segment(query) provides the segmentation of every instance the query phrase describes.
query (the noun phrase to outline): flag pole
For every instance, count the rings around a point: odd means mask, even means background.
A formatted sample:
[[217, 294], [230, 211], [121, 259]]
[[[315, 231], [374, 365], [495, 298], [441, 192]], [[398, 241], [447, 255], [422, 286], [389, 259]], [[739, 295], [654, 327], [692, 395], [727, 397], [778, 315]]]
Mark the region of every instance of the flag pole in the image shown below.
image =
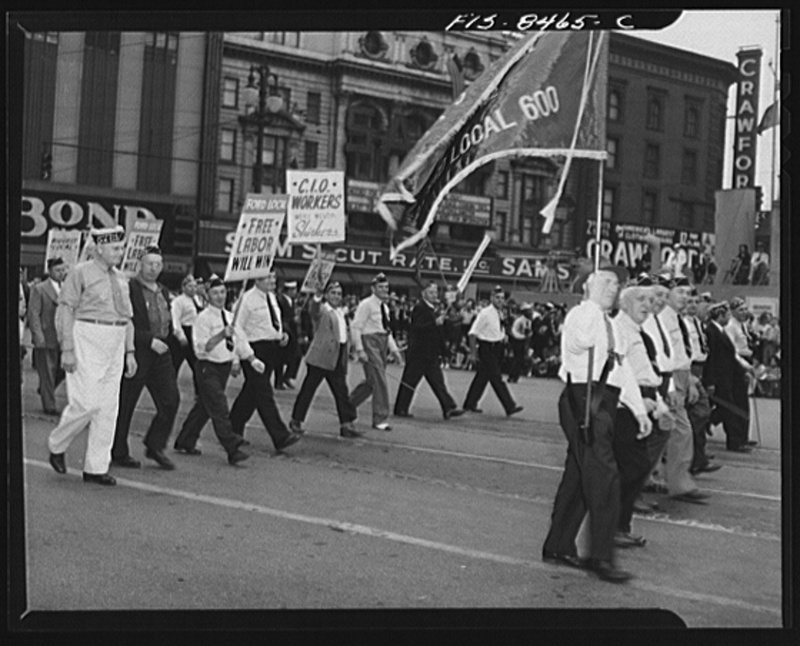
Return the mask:
[[[778, 64], [780, 36], [780, 11], [776, 17], [776, 34], [775, 51], [772, 68], [773, 78], [773, 104], [779, 111], [778, 94]], [[770, 201], [769, 212], [772, 213], [775, 196], [775, 171], [776, 143], [778, 132], [778, 126], [773, 128], [772, 137], [771, 174]]]
[[603, 205], [604, 183], [604, 172], [605, 160], [599, 160], [598, 173], [598, 188], [597, 203], [596, 226], [595, 239], [596, 243], [595, 248], [594, 271], [597, 271], [599, 267], [600, 257], [601, 235], [602, 213]]

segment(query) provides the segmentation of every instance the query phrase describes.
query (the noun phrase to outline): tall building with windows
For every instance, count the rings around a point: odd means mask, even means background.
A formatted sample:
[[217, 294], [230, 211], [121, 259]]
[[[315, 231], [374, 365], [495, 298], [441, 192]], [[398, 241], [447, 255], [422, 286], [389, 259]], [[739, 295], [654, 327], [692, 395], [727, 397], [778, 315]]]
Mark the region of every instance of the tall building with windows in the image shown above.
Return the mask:
[[[603, 171], [604, 190], [598, 207], [598, 162], [574, 162], [550, 235], [543, 235], [540, 211], [556, 191], [558, 166], [550, 159], [497, 160], [463, 181], [442, 205], [431, 238], [439, 263], [429, 256], [423, 260], [422, 276], [456, 282], [484, 233], [489, 230], [494, 239], [475, 277], [479, 290], [499, 282], [511, 289], [538, 288], [549, 252], [557, 254], [559, 275], [566, 280], [572, 256], [591, 252], [597, 209], [603, 208], [603, 253], [632, 267], [643, 253], [645, 227], [663, 237], [665, 250], [680, 241], [697, 249], [714, 238], [714, 191], [722, 187], [726, 95], [737, 74], [732, 64], [613, 32], [611, 36], [607, 101], [608, 160]], [[377, 270], [392, 270], [400, 291], [414, 286], [413, 252], [389, 262], [387, 228], [374, 206], [378, 193], [416, 141], [453, 100], [448, 62], [455, 54], [467, 85], [511, 46], [511, 36], [501, 33], [371, 32], [226, 32], [222, 67], [216, 210], [212, 219], [201, 221], [198, 256], [207, 271], [223, 270], [241, 204], [253, 185], [257, 131], [251, 108], [243, 104], [244, 89], [253, 83], [251, 68], [267, 66], [270, 72], [269, 93], [283, 97], [282, 110], [267, 116], [262, 136], [262, 192], [282, 192], [285, 168], [344, 169], [347, 183], [347, 242], [336, 249], [340, 278], [355, 285]], [[281, 246], [276, 264], [280, 276], [302, 278], [314, 249]]]
[[219, 87], [219, 67], [213, 60], [221, 56], [221, 35], [208, 33], [90, 31], [27, 33], [24, 42], [21, 237], [21, 263], [31, 277], [43, 274], [46, 241], [50, 228], [87, 230], [119, 223], [129, 228], [136, 218], [162, 220], [161, 245], [165, 253], [165, 279], [174, 281], [191, 268], [195, 246], [195, 228], [204, 198], [215, 195], [204, 189], [204, 163], [215, 160], [216, 124], [210, 123], [213, 109], [205, 100], [207, 86]]

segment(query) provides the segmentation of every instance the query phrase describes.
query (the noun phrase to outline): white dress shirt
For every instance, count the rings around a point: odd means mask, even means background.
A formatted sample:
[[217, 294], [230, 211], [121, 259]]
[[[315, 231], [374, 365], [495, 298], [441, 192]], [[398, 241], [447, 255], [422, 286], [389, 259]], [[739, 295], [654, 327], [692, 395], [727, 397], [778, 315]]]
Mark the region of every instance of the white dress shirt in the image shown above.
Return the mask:
[[186, 337], [182, 327], [192, 327], [198, 315], [197, 307], [193, 298], [183, 293], [182, 293], [172, 300], [170, 306], [174, 332], [177, 338], [181, 341], [185, 341]]
[[664, 379], [655, 372], [642, 337], [642, 329], [627, 313], [621, 311], [614, 320], [617, 324], [616, 328], [625, 342], [627, 349], [624, 360], [629, 364], [639, 386], [658, 388]]
[[396, 353], [398, 349], [390, 329], [384, 329], [383, 319], [384, 313], [388, 321], [390, 316], [388, 306], [374, 294], [358, 302], [351, 326], [353, 341], [356, 351], [363, 350], [362, 335], [388, 333], [387, 341], [390, 352]]
[[[255, 286], [243, 294], [237, 321], [241, 327], [248, 342], [252, 343], [258, 341], [280, 341], [283, 335], [279, 303], [274, 293], [262, 291]], [[271, 311], [267, 300], [273, 305]]]
[[[724, 330], [733, 343], [736, 350], [737, 355], [748, 360], [752, 355], [752, 351], [748, 345], [747, 336], [743, 329], [743, 323], [731, 317]], [[750, 365], [748, 361], [747, 365]]]
[[688, 329], [692, 351], [691, 362], [705, 362], [707, 358], [707, 352], [704, 352], [700, 341], [700, 335], [703, 335], [703, 341], [707, 347], [707, 340], [700, 321], [694, 316], [684, 316], [682, 318]]
[[690, 370], [691, 366], [691, 357], [687, 352], [683, 334], [681, 330], [677, 312], [670, 305], [666, 305], [658, 316], [662, 324], [665, 333], [670, 341], [671, 353], [671, 367], [670, 371], [683, 370]]
[[479, 341], [492, 342], [499, 342], [504, 340], [505, 336], [500, 314], [496, 308], [490, 304], [479, 311], [469, 331], [469, 336], [475, 336]]
[[636, 417], [646, 415], [646, 409], [633, 371], [625, 359], [629, 337], [617, 328], [618, 324], [615, 319], [609, 319], [596, 303], [590, 300], [585, 300], [569, 311], [565, 317], [561, 340], [561, 355], [562, 361], [558, 376], [566, 383], [568, 374], [574, 384], [585, 384], [588, 379], [588, 358], [589, 348], [594, 347], [594, 356], [592, 368], [592, 381], [599, 381], [608, 356], [609, 339], [606, 321], [610, 323], [615, 353], [623, 358], [615, 362], [609, 373], [606, 384], [620, 388], [619, 401], [629, 408]]
[[[218, 343], [210, 352], [205, 349], [210, 338], [222, 331], [224, 326], [222, 310], [209, 304], [196, 318], [193, 327], [192, 335], [195, 354], [198, 359], [216, 363], [223, 363], [240, 359], [247, 360], [253, 356], [254, 352], [248, 342], [238, 322], [234, 327], [234, 351], [228, 350], [224, 340]], [[229, 325], [233, 320], [233, 314], [225, 309], [225, 320]]]

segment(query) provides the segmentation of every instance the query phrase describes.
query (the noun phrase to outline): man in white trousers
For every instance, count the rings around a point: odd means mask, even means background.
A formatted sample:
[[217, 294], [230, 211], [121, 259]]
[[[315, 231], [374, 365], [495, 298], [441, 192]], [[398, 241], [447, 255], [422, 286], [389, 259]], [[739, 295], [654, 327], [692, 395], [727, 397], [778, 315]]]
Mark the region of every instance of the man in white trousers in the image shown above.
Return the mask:
[[121, 225], [110, 228], [94, 230], [91, 234], [96, 246], [93, 259], [77, 264], [67, 276], [60, 292], [57, 316], [62, 353], [61, 362], [66, 374], [68, 404], [62, 413], [59, 424], [51, 433], [48, 440], [51, 465], [58, 474], [66, 474], [65, 453], [74, 438], [88, 425], [88, 438], [83, 467], [83, 481], [103, 485], [116, 485], [116, 480], [108, 474], [118, 408], [122, 372], [129, 378], [135, 374], [137, 367], [134, 352], [132, 310], [126, 276], [117, 268], [123, 257], [125, 232]]

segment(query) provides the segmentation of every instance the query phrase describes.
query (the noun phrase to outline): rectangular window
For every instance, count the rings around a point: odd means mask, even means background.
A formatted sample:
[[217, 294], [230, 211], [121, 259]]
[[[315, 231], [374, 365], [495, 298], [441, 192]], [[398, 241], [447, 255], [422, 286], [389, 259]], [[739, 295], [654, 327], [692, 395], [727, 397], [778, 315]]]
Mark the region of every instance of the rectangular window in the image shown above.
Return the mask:
[[507, 241], [507, 229], [508, 213], [504, 211], [496, 211], [495, 214], [496, 222], [495, 226], [495, 230], [500, 241]]
[[223, 81], [223, 88], [222, 107], [231, 108], [238, 108], [239, 86], [239, 81], [237, 78], [227, 77]]
[[312, 141], [306, 141], [304, 145], [304, 168], [309, 169], [317, 168], [318, 164], [318, 156], [319, 146], [318, 142]]
[[495, 197], [499, 199], [507, 200], [509, 193], [509, 171], [498, 171], [495, 176]]
[[220, 139], [220, 160], [231, 162], [235, 161], [236, 147], [237, 131], [232, 129], [222, 129]]
[[306, 111], [306, 122], [310, 124], [321, 124], [321, 94], [317, 92], [307, 92]]
[[664, 127], [664, 114], [666, 102], [666, 92], [650, 89], [647, 94], [646, 128], [650, 130], [659, 131], [663, 131]]
[[121, 36], [120, 32], [86, 32], [81, 87], [79, 136], [78, 140], [77, 183], [98, 186], [111, 186], [113, 177], [113, 163], [114, 133], [116, 122], [116, 106], [119, 71], [119, 58]]
[[685, 185], [695, 185], [697, 178], [697, 152], [692, 150], [684, 150], [682, 160], [681, 183]]
[[608, 89], [608, 94], [607, 117], [609, 121], [618, 123], [622, 121], [623, 112], [622, 108], [624, 95], [622, 89], [617, 87]]
[[283, 110], [291, 110], [291, 89], [287, 87], [282, 86], [277, 88], [277, 93], [283, 100]]
[[690, 202], [679, 202], [679, 221], [681, 226], [687, 229], [694, 229], [694, 204]]
[[699, 100], [695, 99], [687, 98], [684, 109], [684, 135], [688, 138], [700, 138], [700, 127], [702, 104]]
[[609, 221], [615, 219], [617, 199], [617, 191], [616, 187], [608, 187], [604, 187], [603, 197], [602, 216], [604, 220]]
[[615, 138], [609, 137], [607, 140], [607, 150], [608, 156], [606, 162], [606, 168], [610, 170], [619, 170], [619, 140]]
[[264, 32], [262, 37], [264, 41], [294, 47], [299, 47], [300, 33], [298, 32]]
[[645, 149], [645, 155], [643, 171], [644, 178], [657, 179], [660, 173], [660, 147], [655, 144], [646, 144]]
[[642, 197], [642, 214], [644, 222], [650, 224], [657, 224], [658, 214], [658, 193], [655, 191], [644, 191]]
[[218, 198], [217, 209], [226, 212], [232, 212], [234, 203], [234, 179], [220, 178], [218, 186]]

